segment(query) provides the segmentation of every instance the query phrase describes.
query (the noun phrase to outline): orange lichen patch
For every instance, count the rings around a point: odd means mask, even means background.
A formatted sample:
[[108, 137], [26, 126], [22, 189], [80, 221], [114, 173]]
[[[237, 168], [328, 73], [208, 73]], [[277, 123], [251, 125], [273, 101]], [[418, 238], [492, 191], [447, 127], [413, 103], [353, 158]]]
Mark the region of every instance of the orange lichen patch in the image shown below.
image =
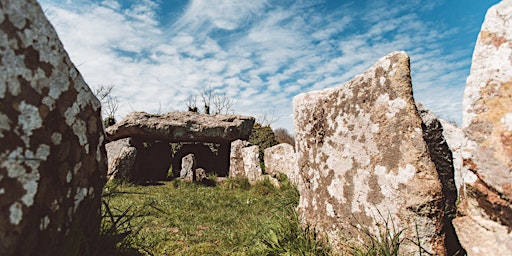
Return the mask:
[[507, 39], [501, 36], [499, 36], [494, 33], [489, 32], [489, 31], [482, 30], [480, 34], [480, 41], [485, 44], [487, 45], [490, 44], [494, 45], [496, 48], [500, 47], [503, 43], [507, 42]]
[[483, 141], [480, 147], [494, 148], [494, 157], [503, 164], [510, 166], [510, 156], [512, 156], [512, 137], [508, 125], [502, 123], [502, 119], [510, 112], [510, 108], [507, 106], [512, 106], [512, 80], [499, 84], [489, 84], [481, 89], [481, 94], [484, 98], [481, 104], [483, 104], [487, 110], [476, 117], [475, 121], [492, 124], [493, 129], [492, 129], [491, 134], [481, 134]]
[[502, 133], [500, 137], [502, 145], [503, 152], [509, 159], [512, 158], [512, 131], [506, 131]]
[[509, 201], [512, 201], [512, 184], [508, 183], [502, 185], [503, 193], [504, 194], [508, 197]]

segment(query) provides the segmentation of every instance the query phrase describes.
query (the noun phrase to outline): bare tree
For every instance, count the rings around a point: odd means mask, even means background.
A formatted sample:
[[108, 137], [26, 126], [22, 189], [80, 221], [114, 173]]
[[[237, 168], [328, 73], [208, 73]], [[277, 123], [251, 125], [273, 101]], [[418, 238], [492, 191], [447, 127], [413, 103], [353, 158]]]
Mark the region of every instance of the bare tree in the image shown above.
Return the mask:
[[276, 122], [279, 118], [276, 116], [275, 115], [275, 111], [273, 110], [271, 111], [266, 111], [261, 115], [258, 118], [258, 122], [263, 126], [269, 126]]
[[225, 94], [215, 94], [213, 98], [213, 103], [214, 114], [227, 114], [230, 112], [232, 112], [232, 108], [234, 103], [234, 99], [229, 97]]
[[[224, 93], [215, 93], [213, 89], [210, 84], [208, 87], [199, 92], [199, 96], [203, 104], [203, 109], [202, 113], [209, 114], [227, 114], [233, 111], [234, 99], [229, 97]], [[188, 111], [196, 112], [200, 112], [198, 108], [198, 96], [190, 96], [187, 102]]]
[[102, 106], [102, 114], [104, 119], [105, 127], [116, 123], [115, 116], [119, 108], [119, 102], [118, 97], [113, 95], [113, 92], [115, 87], [114, 83], [110, 85], [100, 85], [93, 89], [93, 92], [100, 101]]
[[190, 96], [187, 101], [188, 112], [189, 111], [194, 112], [198, 112], [197, 103], [197, 96]]

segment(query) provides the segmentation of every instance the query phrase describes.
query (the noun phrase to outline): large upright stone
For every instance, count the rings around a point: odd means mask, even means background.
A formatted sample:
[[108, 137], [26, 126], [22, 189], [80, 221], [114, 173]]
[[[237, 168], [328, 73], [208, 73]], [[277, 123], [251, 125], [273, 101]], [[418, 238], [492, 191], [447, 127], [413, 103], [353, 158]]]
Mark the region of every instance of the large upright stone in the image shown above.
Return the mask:
[[434, 165], [430, 158], [422, 132], [422, 121], [416, 109], [413, 99], [408, 56], [403, 52], [394, 52], [379, 60], [372, 68], [339, 87], [298, 95], [293, 99], [297, 154], [299, 173], [304, 183], [300, 188], [299, 213], [306, 221], [316, 226], [321, 234], [325, 232], [329, 238], [330, 243], [336, 247], [341, 244], [339, 240], [343, 237], [360, 237], [360, 230], [367, 230], [377, 236], [385, 221], [403, 232], [402, 237], [406, 239], [399, 249], [402, 255], [418, 254], [418, 248], [412, 241], [419, 241], [422, 247], [431, 253], [444, 255], [443, 212], [444, 200], [441, 190], [441, 184]]
[[108, 164], [108, 169], [107, 176], [109, 180], [114, 178], [123, 179], [128, 179], [130, 174], [133, 170], [137, 154], [137, 149], [130, 144], [130, 138], [127, 138], [119, 140], [110, 142], [105, 145], [106, 150], [107, 154]]
[[67, 55], [54, 29], [35, 0], [6, 1], [0, 1], [0, 210], [0, 251], [2, 255], [58, 255], [68, 253], [62, 251], [65, 246], [73, 244], [75, 250], [85, 249], [84, 245], [97, 239], [100, 221], [100, 198], [105, 181], [106, 167], [106, 156], [102, 123], [100, 113], [100, 103], [92, 93]]
[[253, 146], [246, 147], [242, 149], [242, 158], [243, 160], [245, 177], [249, 180], [250, 184], [255, 182], [262, 176], [262, 172], [259, 160], [259, 146], [255, 145]]
[[251, 117], [235, 115], [212, 115], [200, 114], [192, 112], [172, 112], [162, 115], [139, 112], [133, 112], [125, 117], [122, 121], [106, 129], [107, 137], [110, 141], [128, 137], [136, 137], [148, 140], [156, 140], [170, 142], [203, 142], [226, 143], [239, 139], [247, 140], [249, 138], [255, 119]]
[[236, 140], [231, 143], [230, 155], [229, 176], [231, 178], [245, 178], [244, 162], [243, 161], [242, 149], [248, 146], [250, 142], [246, 141], [240, 140]]
[[463, 103], [463, 123], [462, 127], [468, 140], [462, 151], [463, 163], [464, 189], [461, 193], [461, 203], [458, 210], [461, 215], [453, 221], [458, 235], [469, 255], [512, 255], [512, 101], [512, 0], [505, 0], [490, 8], [487, 13], [474, 50], [470, 75], [467, 80]]
[[269, 174], [274, 177], [281, 173], [287, 175], [291, 183], [298, 186], [299, 184], [298, 168], [295, 153], [294, 147], [291, 145], [286, 143], [282, 143], [275, 146], [268, 148], [264, 149], [264, 156], [265, 172]]

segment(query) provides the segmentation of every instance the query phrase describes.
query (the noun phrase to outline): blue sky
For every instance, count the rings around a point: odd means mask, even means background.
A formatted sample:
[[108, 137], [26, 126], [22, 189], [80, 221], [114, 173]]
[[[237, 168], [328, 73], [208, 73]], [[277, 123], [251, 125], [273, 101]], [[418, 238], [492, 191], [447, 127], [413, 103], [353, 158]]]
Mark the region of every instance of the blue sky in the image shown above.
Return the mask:
[[40, 0], [43, 10], [55, 27], [70, 56], [91, 88], [111, 84], [116, 84], [114, 93], [119, 99], [118, 121], [131, 111], [161, 112], [185, 111], [188, 98], [209, 87], [234, 99], [233, 112], [258, 117], [273, 116], [278, 120], [271, 126], [293, 130], [292, 99], [297, 94], [341, 85], [372, 66], [376, 60], [395, 50], [405, 50], [411, 58], [412, 78], [415, 99], [421, 102], [442, 118], [460, 123], [463, 91], [470, 67], [473, 48], [487, 9], [500, 1], [494, 0], [370, 1], [296, 0], [139, 0], [98, 0], [94, 1], [74, 0]]

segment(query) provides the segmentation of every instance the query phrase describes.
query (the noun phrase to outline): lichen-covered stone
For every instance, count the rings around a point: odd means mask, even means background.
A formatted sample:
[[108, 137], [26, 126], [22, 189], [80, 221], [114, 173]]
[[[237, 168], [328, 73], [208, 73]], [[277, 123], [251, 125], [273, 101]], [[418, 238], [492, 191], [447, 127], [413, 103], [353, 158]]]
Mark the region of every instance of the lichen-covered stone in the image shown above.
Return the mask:
[[60, 255], [64, 243], [84, 243], [84, 239], [91, 241], [98, 235], [100, 216], [100, 198], [107, 170], [103, 130], [100, 113], [100, 103], [92, 93], [67, 55], [54, 29], [35, 0], [0, 1], [0, 210], [0, 251], [2, 255]]
[[137, 137], [141, 139], [171, 142], [203, 142], [226, 143], [239, 139], [246, 140], [248, 139], [255, 121], [254, 117], [241, 116], [237, 115], [212, 115], [200, 114], [193, 112], [171, 112], [163, 115], [140, 112], [133, 112], [125, 117], [122, 121], [106, 129], [107, 137], [109, 141], [127, 137]]
[[[466, 144], [462, 150], [464, 185], [460, 194], [461, 202], [458, 209], [461, 216], [454, 220], [454, 224], [463, 246], [467, 251], [469, 255], [483, 255], [496, 254], [495, 248], [499, 247], [502, 251], [501, 255], [512, 255], [512, 238], [510, 234], [512, 229], [512, 28], [512, 1], [505, 0], [490, 8], [487, 13], [475, 47], [470, 74], [467, 81], [463, 102], [463, 123], [462, 127], [467, 140]], [[489, 236], [473, 236], [473, 232], [484, 231]], [[492, 225], [483, 222], [493, 221]]]
[[114, 178], [123, 179], [127, 179], [132, 171], [134, 167], [135, 162], [137, 155], [137, 149], [130, 144], [130, 138], [123, 139], [107, 143], [106, 148], [108, 163], [108, 169], [107, 176], [109, 180]]
[[248, 146], [249, 142], [242, 140], [236, 140], [232, 142], [231, 143], [230, 155], [229, 176], [231, 178], [245, 178], [244, 164], [243, 160], [242, 149]]
[[245, 178], [247, 178], [251, 184], [257, 181], [262, 174], [262, 172], [259, 160], [259, 146], [253, 145], [255, 146], [251, 146], [243, 148], [241, 152], [242, 152], [242, 156], [244, 168]]
[[195, 155], [193, 154], [189, 154], [182, 158], [182, 161], [180, 173], [180, 178], [185, 181], [191, 182], [195, 180], [194, 173], [196, 169], [196, 162]]
[[268, 148], [264, 149], [264, 156], [265, 172], [274, 177], [281, 173], [286, 174], [291, 183], [298, 186], [299, 182], [298, 172], [298, 168], [294, 148], [290, 144], [282, 143], [275, 146]]
[[[361, 238], [359, 230], [366, 230], [378, 236], [378, 229], [383, 227], [385, 221], [394, 225], [397, 230], [401, 230], [406, 241], [419, 241], [427, 252], [444, 255], [443, 214], [444, 200], [439, 179], [434, 164], [431, 160], [422, 133], [422, 122], [416, 109], [412, 94], [409, 63], [409, 57], [403, 52], [394, 52], [378, 61], [372, 68], [339, 87], [297, 95], [293, 100], [297, 157], [300, 177], [303, 183], [299, 188], [300, 192], [299, 212], [306, 222], [316, 226], [320, 234], [328, 234], [330, 243], [339, 249], [340, 241], [343, 237]], [[417, 246], [411, 242], [405, 242], [400, 246], [402, 255], [411, 255], [418, 253]]]

